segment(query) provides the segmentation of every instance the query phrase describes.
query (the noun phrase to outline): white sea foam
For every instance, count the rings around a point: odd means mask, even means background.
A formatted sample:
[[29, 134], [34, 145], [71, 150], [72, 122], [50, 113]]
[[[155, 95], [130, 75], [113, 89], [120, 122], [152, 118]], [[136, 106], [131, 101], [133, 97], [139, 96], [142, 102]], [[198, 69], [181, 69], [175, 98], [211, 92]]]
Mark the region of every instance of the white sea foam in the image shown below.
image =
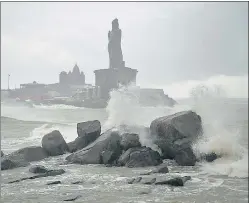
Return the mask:
[[[226, 91], [223, 87], [216, 84], [212, 86], [207, 86], [199, 84], [189, 91], [190, 105], [177, 105], [173, 108], [160, 106], [154, 107], [144, 107], [139, 105], [138, 98], [136, 94], [136, 87], [132, 86], [127, 88], [123, 88], [111, 92], [111, 98], [107, 107], [108, 119], [105, 125], [106, 128], [115, 127], [122, 125], [138, 126], [149, 127], [152, 120], [159, 117], [169, 115], [184, 110], [192, 110], [197, 112], [202, 118], [204, 133], [203, 137], [193, 146], [197, 155], [200, 153], [205, 153], [214, 152], [223, 156], [222, 158], [212, 163], [203, 163], [202, 166], [203, 170], [211, 174], [219, 174], [231, 176], [248, 177], [247, 146], [243, 146], [242, 139], [245, 139], [237, 128], [236, 119], [237, 119], [227, 103]], [[148, 134], [139, 132], [139, 137], [142, 144], [156, 149], [156, 147]], [[234, 128], [228, 128], [227, 123], [232, 117]]]
[[46, 134], [51, 132], [54, 130], [59, 130], [63, 136], [66, 142], [69, 142], [74, 140], [77, 136], [76, 124], [67, 125], [51, 124], [45, 124], [38, 127], [36, 128], [31, 132], [29, 137], [25, 139], [28, 141], [28, 140], [32, 140], [37, 143], [41, 143], [42, 137]]
[[59, 104], [51, 105], [46, 105], [40, 104], [42, 105], [34, 105], [32, 106], [38, 109], [48, 109], [52, 110], [65, 109], [81, 109], [84, 107], [78, 107], [70, 105]]

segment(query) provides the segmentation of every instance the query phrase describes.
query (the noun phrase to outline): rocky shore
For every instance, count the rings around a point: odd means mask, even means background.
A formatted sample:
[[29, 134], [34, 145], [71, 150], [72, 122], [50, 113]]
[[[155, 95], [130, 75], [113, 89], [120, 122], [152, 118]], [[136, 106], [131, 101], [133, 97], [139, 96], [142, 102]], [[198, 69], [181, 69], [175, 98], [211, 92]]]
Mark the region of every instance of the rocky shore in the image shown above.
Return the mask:
[[[154, 169], [148, 172], [135, 177], [127, 181], [127, 184], [141, 184], [179, 186], [183, 186], [188, 180], [192, 180], [190, 176], [177, 176], [169, 179], [162, 177], [159, 179], [153, 176], [155, 174], [165, 174], [170, 172], [167, 166], [164, 162], [165, 159], [172, 159], [180, 166], [193, 166], [199, 161], [212, 161], [220, 157], [214, 153], [208, 154], [203, 154], [197, 157], [193, 151], [192, 146], [198, 138], [202, 136], [202, 122], [201, 117], [192, 111], [183, 111], [175, 114], [158, 118], [152, 121], [150, 127], [119, 126], [108, 130], [102, 133], [101, 130], [101, 124], [98, 120], [82, 122], [77, 124], [77, 132], [78, 136], [74, 141], [67, 143], [60, 132], [56, 130], [44, 135], [41, 141], [41, 146], [32, 146], [23, 148], [7, 155], [1, 151], [1, 170], [8, 170], [20, 167], [27, 167], [29, 171], [30, 176], [9, 182], [9, 184], [14, 184], [18, 182], [51, 176], [61, 176], [68, 171], [61, 169], [50, 169], [40, 165], [33, 165], [32, 162], [46, 160], [46, 158], [68, 154], [65, 159], [65, 164], [78, 164], [82, 165], [89, 164], [101, 164], [107, 167], [126, 167], [130, 168], [141, 167], [154, 167]], [[147, 146], [142, 146], [139, 132], [147, 133], [155, 145], [158, 146], [158, 151]], [[66, 201], [73, 201], [81, 197], [79, 195], [63, 200]], [[47, 184], [48, 185], [61, 184], [62, 182], [58, 180]], [[73, 184], [80, 184], [80, 181], [72, 183]]]

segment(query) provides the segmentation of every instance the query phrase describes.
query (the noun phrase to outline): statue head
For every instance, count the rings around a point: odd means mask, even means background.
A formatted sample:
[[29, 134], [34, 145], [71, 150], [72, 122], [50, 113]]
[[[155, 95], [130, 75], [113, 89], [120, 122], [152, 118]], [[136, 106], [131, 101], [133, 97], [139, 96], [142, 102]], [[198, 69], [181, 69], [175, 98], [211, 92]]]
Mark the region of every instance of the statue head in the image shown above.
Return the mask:
[[119, 29], [119, 23], [117, 18], [115, 18], [112, 22], [112, 29], [114, 30]]

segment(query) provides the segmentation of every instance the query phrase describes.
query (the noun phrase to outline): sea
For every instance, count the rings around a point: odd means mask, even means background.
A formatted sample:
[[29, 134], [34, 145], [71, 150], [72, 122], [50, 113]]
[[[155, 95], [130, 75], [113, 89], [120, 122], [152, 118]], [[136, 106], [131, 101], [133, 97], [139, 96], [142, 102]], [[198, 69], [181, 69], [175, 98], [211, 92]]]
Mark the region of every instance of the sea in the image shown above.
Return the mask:
[[[1, 101], [1, 150], [7, 154], [24, 147], [36, 145], [40, 146], [43, 135], [56, 129], [60, 131], [67, 142], [74, 140], [77, 136], [76, 124], [80, 122], [98, 119], [102, 125], [102, 132], [110, 128], [122, 124], [142, 126], [149, 126], [152, 120], [158, 117], [167, 115], [186, 110], [192, 110], [201, 116], [204, 130], [204, 135], [192, 146], [197, 155], [201, 152], [214, 152], [222, 154], [222, 158], [218, 159], [211, 163], [201, 162], [192, 167], [181, 167], [171, 160], [166, 160], [170, 173], [153, 175], [155, 177], [165, 176], [165, 178], [187, 175], [191, 176], [191, 180], [187, 181], [183, 187], [175, 187], [138, 184], [127, 184], [127, 180], [133, 177], [138, 177], [142, 173], [148, 171], [154, 167], [142, 168], [108, 167], [100, 165], [80, 165], [72, 164], [68, 165], [64, 162], [66, 155], [50, 158], [31, 164], [40, 164], [52, 169], [62, 168], [67, 172], [60, 176], [48, 177], [8, 184], [8, 182], [29, 175], [28, 167], [18, 168], [1, 172], [1, 202], [8, 203], [53, 203], [62, 202], [69, 197], [82, 196], [73, 202], [102, 203], [184, 203], [206, 203], [210, 202], [217, 203], [244, 203], [248, 202], [248, 98], [244, 99], [205, 95], [178, 100], [178, 104], [173, 107], [158, 106], [152, 107], [146, 107], [140, 106], [136, 98], [130, 90], [118, 90], [111, 93], [111, 98], [106, 109], [96, 109], [80, 108], [72, 106], [60, 105], [45, 106], [5, 101]], [[153, 146], [152, 140], [144, 135], [139, 135], [140, 141], [144, 146]], [[62, 184], [54, 185], [45, 185], [49, 182], [59, 180]], [[80, 184], [71, 184], [76, 181], [84, 181]]]

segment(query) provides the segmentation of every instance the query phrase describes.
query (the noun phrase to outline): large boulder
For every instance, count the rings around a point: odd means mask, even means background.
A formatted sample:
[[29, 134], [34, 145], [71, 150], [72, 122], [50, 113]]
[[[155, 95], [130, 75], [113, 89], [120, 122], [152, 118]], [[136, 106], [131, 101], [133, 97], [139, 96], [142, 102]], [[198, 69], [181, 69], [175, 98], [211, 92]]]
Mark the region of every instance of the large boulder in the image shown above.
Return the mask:
[[39, 161], [43, 159], [48, 157], [48, 155], [45, 150], [41, 147], [37, 146], [30, 146], [32, 147], [27, 147], [23, 148], [4, 156], [1, 161], [1, 170], [5, 170], [14, 168], [21, 167], [29, 165], [29, 162], [35, 161]]
[[118, 161], [118, 165], [122, 166], [131, 167], [129, 168], [137, 167], [141, 167], [154, 166], [158, 165], [162, 163], [162, 160], [159, 153], [155, 151], [154, 152], [151, 148], [145, 147], [137, 147], [135, 148], [131, 148], [129, 149], [121, 155]]
[[[193, 166], [196, 160], [195, 156], [193, 156], [193, 152], [191, 147], [193, 143], [197, 140], [199, 135], [201, 135], [202, 131], [202, 126], [201, 117], [192, 111], [182, 111], [184, 112], [179, 112], [175, 114], [158, 118], [153, 121], [150, 126], [150, 132], [155, 144], [162, 150], [163, 158], [173, 159], [177, 156], [177, 160], [185, 159], [183, 157], [193, 158], [194, 159], [186, 162], [190, 163], [191, 161]], [[179, 152], [184, 151], [184, 154]], [[185, 165], [182, 161], [182, 164]], [[181, 163], [181, 161], [178, 162]]]
[[223, 156], [215, 153], [216, 152], [212, 152], [210, 153], [204, 154], [206, 153], [201, 154], [199, 158], [198, 157], [198, 161], [202, 161], [211, 162], [215, 161], [217, 159], [222, 157]]
[[194, 153], [193, 152], [192, 148], [189, 147], [177, 152], [175, 157], [174, 158], [177, 164], [181, 166], [194, 166], [197, 160], [197, 159]]
[[29, 163], [23, 160], [12, 160], [6, 157], [3, 157], [1, 160], [1, 170], [5, 170], [12, 169], [20, 167], [25, 167], [29, 165]]
[[9, 154], [5, 156], [12, 160], [23, 160], [29, 162], [35, 161], [39, 161], [43, 159], [48, 157], [48, 155], [44, 149], [42, 147], [38, 146], [29, 146], [31, 147], [26, 147], [13, 152], [10, 154]]
[[46, 151], [49, 156], [54, 156], [63, 155], [65, 152], [69, 151], [68, 146], [60, 132], [57, 130], [55, 130], [43, 136], [42, 141], [42, 146], [45, 151]]
[[73, 141], [68, 143], [69, 151], [71, 152], [75, 152], [82, 149], [88, 145], [93, 142], [100, 136], [101, 130], [101, 125], [99, 121], [97, 120], [93, 120], [95, 121], [90, 121], [78, 123], [77, 126], [77, 131], [78, 137]]
[[68, 143], [69, 152], [71, 152], [72, 153], [82, 149], [88, 145], [89, 143], [86, 142], [86, 138], [83, 136], [79, 137], [78, 137], [73, 141]]
[[100, 135], [101, 131], [101, 125], [100, 121], [96, 120], [92, 121], [89, 121], [85, 122], [77, 123], [77, 133], [79, 137], [84, 136], [82, 137], [86, 137], [86, 141], [88, 141], [88, 143], [92, 142], [97, 139]]
[[140, 143], [138, 134], [132, 133], [123, 133], [121, 136], [121, 143], [122, 149], [126, 151], [127, 150], [130, 148], [139, 147], [141, 147], [141, 143]]
[[115, 162], [119, 157], [121, 155], [122, 151], [120, 144], [120, 138], [121, 140], [119, 133], [115, 131], [109, 130], [101, 135], [97, 140], [88, 146], [83, 149], [72, 154], [67, 157], [66, 158], [67, 161], [71, 163], [86, 164], [111, 164]]

